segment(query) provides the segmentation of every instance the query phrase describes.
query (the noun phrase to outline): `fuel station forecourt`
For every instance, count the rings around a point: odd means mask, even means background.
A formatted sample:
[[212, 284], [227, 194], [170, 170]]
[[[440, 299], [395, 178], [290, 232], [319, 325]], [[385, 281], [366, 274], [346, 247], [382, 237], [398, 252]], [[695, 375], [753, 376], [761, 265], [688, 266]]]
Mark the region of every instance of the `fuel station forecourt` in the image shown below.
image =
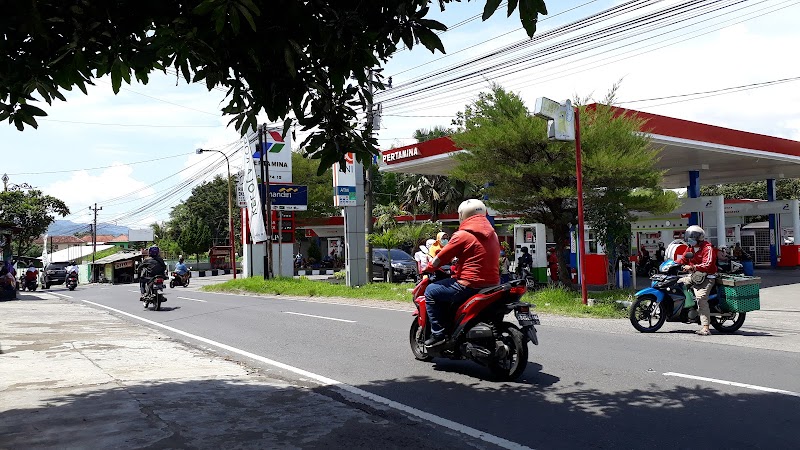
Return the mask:
[[[744, 216], [769, 215], [769, 249], [764, 248], [760, 262], [773, 266], [800, 266], [800, 246], [789, 239], [800, 235], [800, 203], [797, 199], [777, 201], [775, 183], [777, 179], [800, 178], [800, 142], [628, 109], [613, 107], [615, 115], [635, 116], [646, 121], [643, 132], [649, 136], [654, 147], [661, 150], [656, 168], [663, 171], [662, 187], [668, 189], [686, 189], [688, 198], [683, 199], [681, 206], [670, 215], [663, 217], [640, 216], [633, 226], [635, 234], [632, 244], [654, 246], [659, 240], [668, 243], [689, 225], [700, 225], [705, 229], [711, 241], [718, 246], [741, 242]], [[453, 155], [470, 150], [460, 148], [447, 136], [424, 142], [381, 151], [381, 172], [432, 175], [446, 175], [458, 164]], [[720, 184], [767, 180], [767, 201], [749, 201], [725, 200], [722, 196], [700, 197], [701, 179], [704, 184]], [[557, 102], [539, 99], [535, 112], [548, 118], [556, 116]], [[602, 252], [602, 245], [594, 242], [591, 247], [595, 254]], [[552, 138], [559, 129], [551, 119], [550, 134]], [[584, 242], [580, 249], [590, 252], [589, 242]], [[578, 280], [585, 275], [586, 270], [579, 270]], [[588, 227], [579, 227], [588, 232]]]

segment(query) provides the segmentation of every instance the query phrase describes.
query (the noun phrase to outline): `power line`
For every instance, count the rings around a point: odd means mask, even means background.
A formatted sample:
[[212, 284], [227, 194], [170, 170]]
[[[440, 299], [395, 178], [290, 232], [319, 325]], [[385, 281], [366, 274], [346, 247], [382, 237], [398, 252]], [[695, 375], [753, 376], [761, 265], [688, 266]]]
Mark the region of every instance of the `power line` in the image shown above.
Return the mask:
[[50, 171], [28, 172], [9, 174], [10, 175], [32, 175], [55, 174], [76, 172], [98, 170], [118, 167], [121, 165], [134, 165], [147, 163], [191, 155], [195, 153], [185, 153], [179, 154], [158, 158], [139, 161], [125, 163], [121, 163], [113, 165], [89, 168], [75, 169], [68, 170]]
[[[618, 104], [627, 104], [644, 102], [661, 100], [685, 97], [708, 94], [718, 93], [722, 92], [726, 93], [732, 93], [764, 87], [777, 84], [800, 80], [800, 77], [793, 77], [791, 78], [787, 78], [763, 82], [754, 83], [737, 86], [723, 88], [714, 90], [683, 94], [636, 100], [624, 101], [618, 102]], [[734, 91], [732, 92], [723, 92], [725, 91]]]
[[162, 128], [214, 128], [225, 127], [219, 124], [215, 125], [174, 125], [152, 124], [133, 124], [111, 123], [89, 122], [80, 121], [62, 120], [47, 118], [42, 118], [38, 120], [49, 122], [54, 122], [76, 124], [84, 125], [107, 126], [130, 127]]

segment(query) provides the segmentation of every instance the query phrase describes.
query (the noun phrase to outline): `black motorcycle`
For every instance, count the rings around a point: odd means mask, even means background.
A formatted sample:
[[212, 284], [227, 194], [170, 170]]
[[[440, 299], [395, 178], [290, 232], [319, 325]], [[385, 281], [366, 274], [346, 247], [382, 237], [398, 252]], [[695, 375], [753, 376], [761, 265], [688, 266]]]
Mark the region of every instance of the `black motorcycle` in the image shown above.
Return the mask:
[[19, 285], [21, 290], [23, 291], [27, 289], [29, 291], [35, 291], [38, 287], [38, 282], [36, 279], [30, 280], [27, 279], [23, 276], [20, 280]]
[[172, 276], [169, 284], [171, 289], [177, 285], [178, 286], [188, 287], [191, 276], [191, 271], [187, 272], [185, 275], [181, 275], [174, 271], [171, 274]]
[[78, 282], [78, 276], [75, 272], [68, 274], [65, 283], [67, 287], [70, 291], [74, 291], [77, 286]]
[[149, 307], [151, 303], [156, 311], [161, 310], [161, 304], [166, 301], [166, 299], [163, 294], [164, 289], [165, 291], [164, 276], [163, 275], [157, 275], [149, 278], [145, 285], [145, 293], [139, 300], [143, 302], [145, 310]]

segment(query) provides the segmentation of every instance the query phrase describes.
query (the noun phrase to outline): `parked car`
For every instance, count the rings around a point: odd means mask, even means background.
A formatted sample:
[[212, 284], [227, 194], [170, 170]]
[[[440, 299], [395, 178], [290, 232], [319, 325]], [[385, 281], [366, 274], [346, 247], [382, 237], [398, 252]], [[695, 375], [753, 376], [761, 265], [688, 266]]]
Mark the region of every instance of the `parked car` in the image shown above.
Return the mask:
[[[397, 249], [392, 249], [390, 253], [386, 248], [373, 248], [372, 274], [373, 278], [380, 278], [388, 282], [389, 280], [389, 270], [392, 270], [392, 277], [393, 281], [398, 282], [409, 280], [416, 280], [417, 276], [417, 264], [413, 257], [404, 251]], [[391, 255], [391, 268], [389, 261], [389, 255]]]
[[50, 286], [60, 284], [64, 284], [66, 279], [66, 267], [70, 264], [65, 262], [60, 263], [51, 263], [44, 269], [42, 288], [49, 289]]

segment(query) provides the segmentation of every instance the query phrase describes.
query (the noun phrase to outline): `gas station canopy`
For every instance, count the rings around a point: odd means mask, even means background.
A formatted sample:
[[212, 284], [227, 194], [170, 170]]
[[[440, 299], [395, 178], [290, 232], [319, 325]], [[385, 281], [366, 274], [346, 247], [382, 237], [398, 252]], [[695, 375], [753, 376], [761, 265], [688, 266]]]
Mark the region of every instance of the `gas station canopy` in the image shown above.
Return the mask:
[[[664, 171], [663, 188], [686, 188], [689, 184], [689, 171], [699, 171], [701, 184], [705, 185], [787, 178], [800, 178], [800, 142], [786, 139], [710, 125], [627, 109], [615, 108], [618, 114], [635, 115], [646, 120], [643, 131], [651, 136], [653, 147], [662, 150], [656, 167]], [[382, 162], [381, 171], [432, 175], [446, 175], [458, 164], [452, 155], [466, 151], [457, 147], [449, 137], [442, 137], [421, 143], [382, 151]]]

